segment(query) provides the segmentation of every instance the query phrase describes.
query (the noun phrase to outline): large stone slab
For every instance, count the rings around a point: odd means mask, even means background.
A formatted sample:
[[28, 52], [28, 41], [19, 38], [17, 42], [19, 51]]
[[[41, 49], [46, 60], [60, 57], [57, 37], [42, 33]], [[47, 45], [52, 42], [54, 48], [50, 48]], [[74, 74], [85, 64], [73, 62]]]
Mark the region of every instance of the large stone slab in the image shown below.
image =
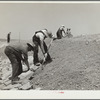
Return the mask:
[[32, 84], [29, 82], [23, 85], [24, 86], [19, 87], [19, 90], [28, 90], [33, 88]]
[[6, 87], [7, 86], [11, 84], [11, 80], [5, 80], [7, 81], [3, 81], [2, 85], [3, 83]]
[[20, 76], [19, 74], [20, 79], [28, 79], [32, 74], [33, 76], [33, 72], [29, 70], [29, 71], [26, 72], [21, 74]]
[[6, 86], [3, 88], [1, 89], [6, 90], [12, 90], [10, 89], [18, 90], [18, 88], [22, 85], [20, 84], [13, 84], [15, 85], [9, 84], [11, 85]]

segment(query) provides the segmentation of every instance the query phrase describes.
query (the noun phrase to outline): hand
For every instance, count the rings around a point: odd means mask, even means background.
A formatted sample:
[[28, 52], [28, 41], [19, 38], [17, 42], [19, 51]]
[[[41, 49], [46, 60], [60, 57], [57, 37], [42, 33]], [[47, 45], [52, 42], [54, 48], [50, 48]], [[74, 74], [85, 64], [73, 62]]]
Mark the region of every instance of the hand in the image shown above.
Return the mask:
[[[25, 68], [23, 69], [23, 72], [26, 72], [30, 70], [30, 68]], [[23, 66], [24, 67], [24, 66]]]
[[45, 52], [44, 57], [47, 58], [47, 53], [46, 54]]
[[45, 53], [44, 56], [44, 62], [45, 62], [47, 57], [47, 53]]

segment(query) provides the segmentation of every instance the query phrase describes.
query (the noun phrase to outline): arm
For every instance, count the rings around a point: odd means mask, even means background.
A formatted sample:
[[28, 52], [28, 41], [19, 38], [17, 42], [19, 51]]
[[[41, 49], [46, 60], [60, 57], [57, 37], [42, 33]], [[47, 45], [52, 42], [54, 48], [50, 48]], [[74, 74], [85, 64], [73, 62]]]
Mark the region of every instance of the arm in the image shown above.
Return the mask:
[[62, 30], [65, 34], [65, 30], [63, 29]]
[[[66, 33], [64, 29], [61, 30], [63, 31], [65, 36], [66, 36]], [[63, 37], [64, 37], [64, 36], [63, 35]]]
[[24, 62], [27, 66], [29, 71], [30, 68], [28, 60], [25, 60]]
[[44, 55], [45, 54], [44, 45], [43, 47], [44, 37], [42, 35], [40, 38], [39, 36], [40, 42], [40, 47], [43, 54]]
[[44, 63], [46, 60], [47, 56], [47, 52], [45, 52], [43, 44], [44, 41], [42, 40], [40, 40], [40, 47], [44, 56]]
[[29, 71], [30, 68], [28, 60], [28, 54], [26, 53], [21, 54], [23, 55], [23, 62], [25, 63], [28, 68]]
[[40, 47], [44, 56], [45, 52], [43, 44], [43, 40], [40, 40]]

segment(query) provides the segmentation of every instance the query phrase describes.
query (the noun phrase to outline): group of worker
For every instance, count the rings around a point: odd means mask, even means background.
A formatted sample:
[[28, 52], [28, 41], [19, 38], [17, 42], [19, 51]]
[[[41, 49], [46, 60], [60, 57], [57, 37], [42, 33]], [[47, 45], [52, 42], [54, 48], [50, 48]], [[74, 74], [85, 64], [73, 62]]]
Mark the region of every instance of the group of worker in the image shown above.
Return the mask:
[[[44, 56], [43, 62], [45, 62], [42, 64], [46, 64], [52, 62], [52, 59], [48, 51], [48, 48], [44, 40], [47, 38], [50, 38], [54, 40], [55, 38], [52, 34], [52, 32], [47, 30], [48, 29], [43, 29], [39, 31], [36, 31], [32, 38], [32, 44], [28, 43], [27, 43], [23, 45], [23, 43], [9, 43], [8, 47], [7, 45], [4, 51], [6, 55], [9, 59], [11, 63], [12, 67], [12, 76], [8, 78], [10, 79], [12, 84], [14, 84], [18, 81], [19, 81], [20, 78], [18, 76], [23, 72], [22, 63], [22, 62], [26, 64], [27, 66], [27, 71], [31, 69], [30, 68], [28, 60], [28, 53], [29, 51], [33, 51], [33, 64], [37, 66], [40, 66], [42, 62], [39, 61], [38, 53], [39, 51], [39, 47], [40, 47], [42, 52]], [[63, 31], [65, 35], [66, 34], [64, 30], [65, 26], [63, 24], [58, 30], [56, 34], [57, 36], [56, 40], [57, 39], [61, 39], [63, 37], [62, 33]]]

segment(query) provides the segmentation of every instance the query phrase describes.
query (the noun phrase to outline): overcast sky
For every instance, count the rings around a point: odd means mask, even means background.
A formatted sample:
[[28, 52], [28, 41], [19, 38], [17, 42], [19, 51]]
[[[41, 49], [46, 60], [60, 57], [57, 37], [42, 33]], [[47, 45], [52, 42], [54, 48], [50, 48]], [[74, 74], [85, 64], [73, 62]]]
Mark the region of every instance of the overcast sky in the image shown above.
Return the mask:
[[71, 28], [71, 31], [74, 36], [80, 35], [83, 34], [93, 34], [100, 33], [100, 3], [61, 3], [0, 3], [0, 38], [6, 38], [7, 33], [9, 32], [13, 33], [11, 34], [11, 38], [19, 39], [19, 32], [20, 34], [21, 39], [31, 39], [35, 31], [46, 28], [52, 31], [55, 36], [56, 32], [60, 26], [61, 25], [65, 25], [66, 29], [65, 30], [68, 28]]

